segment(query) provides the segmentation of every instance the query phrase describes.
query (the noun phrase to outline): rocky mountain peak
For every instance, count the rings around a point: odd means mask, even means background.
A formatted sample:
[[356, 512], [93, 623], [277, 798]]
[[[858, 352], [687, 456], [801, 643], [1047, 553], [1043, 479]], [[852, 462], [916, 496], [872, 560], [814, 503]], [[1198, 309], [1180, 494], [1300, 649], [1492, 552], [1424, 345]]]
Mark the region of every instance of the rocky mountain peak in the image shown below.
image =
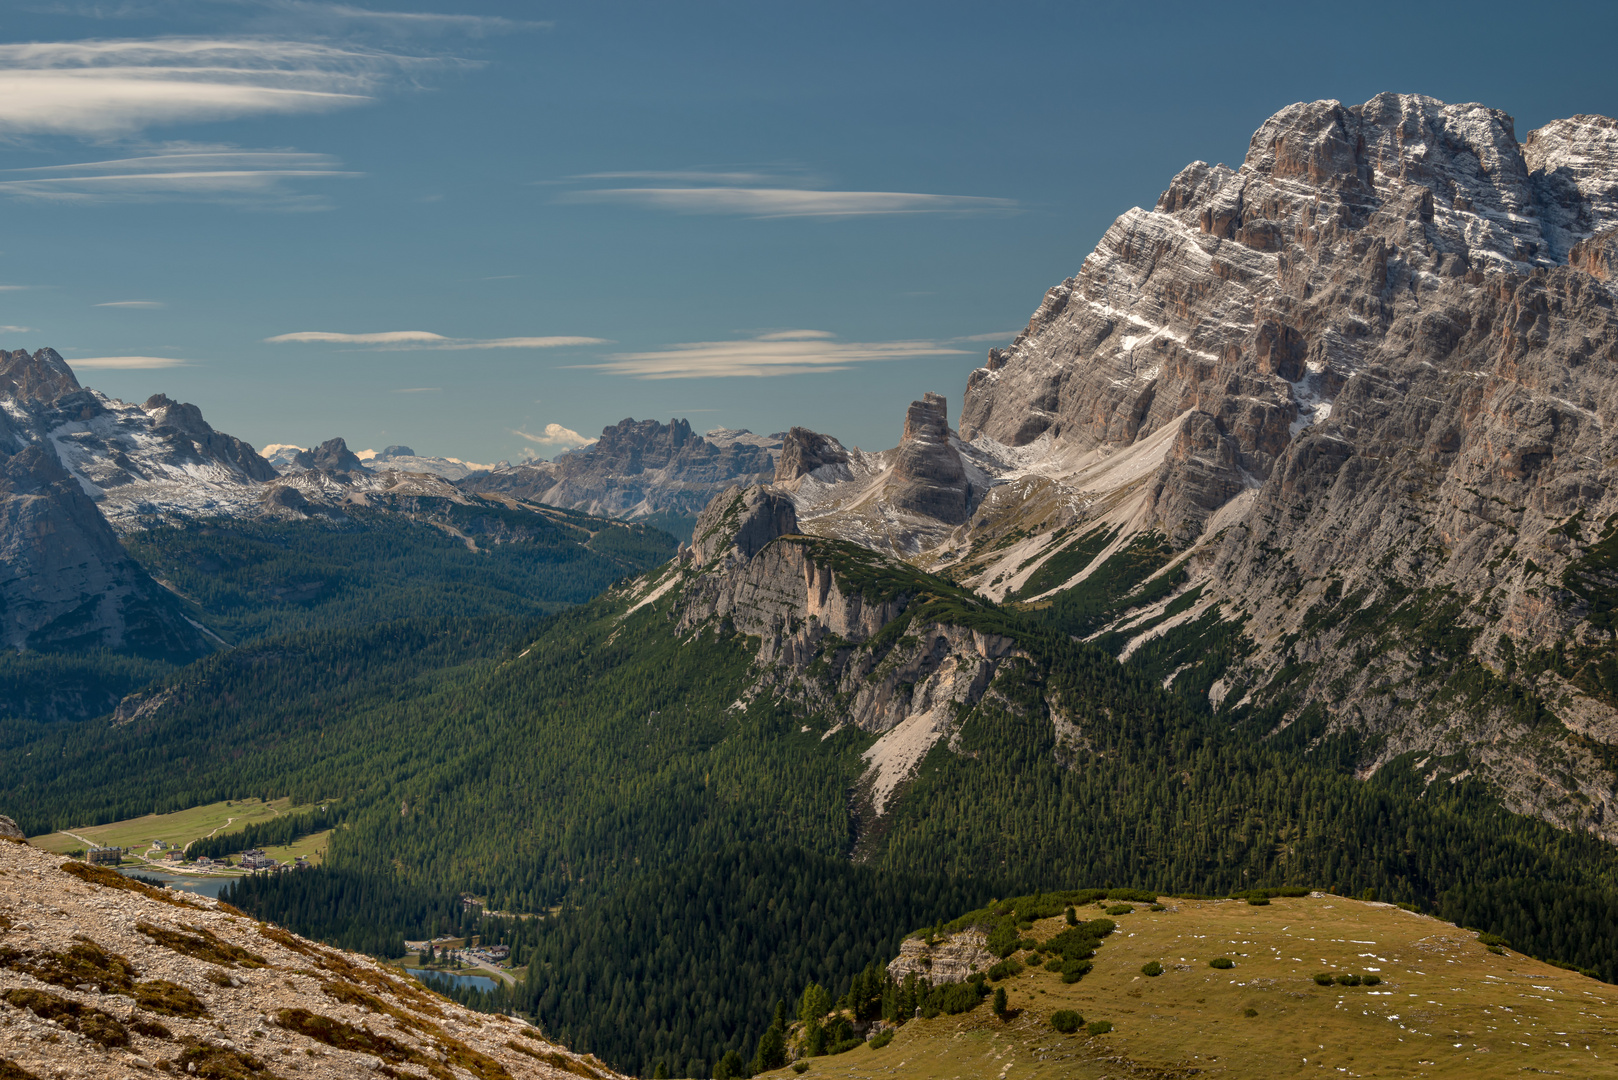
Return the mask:
[[691, 551], [695, 566], [703, 567], [726, 561], [745, 563], [771, 541], [782, 535], [797, 534], [798, 528], [795, 505], [790, 497], [761, 486], [733, 487], [714, 497], [697, 518]]
[[776, 483], [790, 482], [828, 465], [846, 465], [850, 459], [849, 453], [836, 438], [794, 425], [783, 438], [774, 478]]
[[306, 470], [317, 469], [328, 472], [363, 472], [368, 471], [362, 461], [348, 448], [344, 439], [339, 437], [328, 440], [310, 450], [299, 452], [293, 459], [294, 468]]
[[921, 400], [912, 402], [907, 411], [902, 440], [896, 452], [889, 501], [894, 507], [950, 524], [958, 524], [966, 520], [970, 511], [971, 491], [959, 452], [952, 445], [947, 416], [947, 398], [928, 391]]
[[82, 388], [70, 367], [54, 349], [42, 348], [31, 354], [24, 350], [8, 351], [0, 349], [0, 396], [12, 397], [25, 402], [47, 403]]

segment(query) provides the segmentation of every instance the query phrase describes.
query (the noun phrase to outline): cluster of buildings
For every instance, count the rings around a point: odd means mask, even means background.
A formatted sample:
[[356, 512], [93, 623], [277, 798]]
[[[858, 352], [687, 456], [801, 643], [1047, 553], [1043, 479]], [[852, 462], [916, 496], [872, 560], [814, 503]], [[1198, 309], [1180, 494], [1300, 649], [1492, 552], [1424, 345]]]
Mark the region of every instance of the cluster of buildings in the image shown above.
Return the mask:
[[477, 943], [478, 939], [474, 936], [472, 943], [456, 949], [441, 949], [442, 945], [462, 939], [447, 937], [439, 937], [431, 940], [405, 941], [407, 950], [423, 954], [431, 946], [441, 958], [476, 965], [497, 966], [510, 959], [511, 951], [505, 944], [486, 946]]
[[[311, 865], [303, 855], [284, 863], [269, 856], [261, 849], [251, 849], [242, 853], [235, 864], [228, 858], [215, 859], [201, 855], [193, 862], [197, 869], [225, 869], [236, 865], [245, 870], [254, 871], [282, 872], [307, 868]], [[85, 853], [85, 860], [93, 865], [118, 866], [126, 856], [128, 849], [120, 847], [91, 847]], [[153, 840], [150, 848], [161, 852], [154, 861], [178, 867], [188, 862], [184, 850], [180, 846]]]

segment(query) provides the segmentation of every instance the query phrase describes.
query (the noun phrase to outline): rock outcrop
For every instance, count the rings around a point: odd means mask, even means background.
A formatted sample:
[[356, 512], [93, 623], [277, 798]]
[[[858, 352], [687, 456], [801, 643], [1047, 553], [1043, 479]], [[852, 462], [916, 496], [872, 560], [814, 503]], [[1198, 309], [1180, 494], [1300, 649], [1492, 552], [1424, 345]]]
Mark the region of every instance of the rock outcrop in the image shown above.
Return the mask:
[[899, 955], [887, 964], [887, 973], [897, 981], [903, 982], [907, 975], [913, 974], [935, 985], [963, 982], [973, 973], [987, 971], [998, 959], [987, 947], [987, 936], [981, 929], [968, 928], [929, 944], [922, 937], [908, 937], [901, 942]]
[[218, 901], [145, 885], [105, 868], [69, 861], [14, 839], [0, 843], [0, 888], [0, 1074], [15, 1080], [69, 1080], [167, 1074], [222, 1078], [306, 1076], [334, 1080], [368, 1075], [617, 1080], [619, 1075], [588, 1055], [574, 1054], [546, 1039], [538, 1030], [510, 1016], [475, 1012], [435, 994], [401, 971], [254, 920]]
[[951, 525], [959, 524], [967, 519], [971, 506], [971, 492], [960, 455], [952, 445], [947, 415], [947, 399], [929, 391], [921, 401], [912, 402], [908, 409], [901, 442], [897, 450], [889, 498], [894, 506]]
[[292, 462], [294, 468], [305, 470], [318, 470], [335, 473], [368, 472], [362, 461], [348, 448], [345, 439], [338, 437], [323, 442], [317, 447], [299, 453], [294, 456]]
[[[774, 477], [776, 484], [788, 483], [813, 474], [818, 474], [829, 479], [850, 479], [846, 467], [850, 459], [848, 452], [836, 438], [794, 425], [783, 439]], [[820, 472], [828, 467], [833, 471], [830, 475]]]

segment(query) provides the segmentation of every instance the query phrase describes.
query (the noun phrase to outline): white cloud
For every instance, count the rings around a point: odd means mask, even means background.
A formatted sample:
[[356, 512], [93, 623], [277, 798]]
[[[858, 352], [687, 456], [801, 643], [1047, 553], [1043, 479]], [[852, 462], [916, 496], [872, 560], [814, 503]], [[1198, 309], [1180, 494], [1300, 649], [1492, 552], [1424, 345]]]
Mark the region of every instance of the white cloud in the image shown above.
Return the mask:
[[434, 393], [441, 392], [442, 387], [411, 387], [409, 388], [397, 388], [391, 391], [393, 393], [404, 394], [427, 393]]
[[0, 325], [0, 333], [31, 333], [36, 332], [33, 328], [15, 325]]
[[75, 369], [97, 369], [120, 370], [160, 369], [188, 365], [188, 361], [170, 357], [130, 356], [108, 356], [70, 359], [70, 366]]
[[535, 434], [512, 428], [511, 433], [533, 444], [550, 447], [576, 447], [595, 442], [595, 439], [587, 438], [572, 430], [553, 422], [545, 425], [542, 434]]
[[743, 185], [774, 186], [782, 182], [781, 174], [766, 172], [679, 170], [664, 171], [635, 171], [603, 172], [583, 174], [571, 177], [575, 180], [621, 179], [630, 180], [651, 180], [672, 181], [687, 184], [712, 184], [736, 186]]
[[764, 377], [846, 370], [857, 363], [931, 356], [967, 354], [965, 350], [930, 341], [896, 341], [872, 343], [840, 342], [825, 331], [797, 330], [766, 334], [744, 340], [677, 344], [661, 350], [613, 354], [603, 364], [577, 365], [643, 379], [665, 379], [723, 377]]
[[125, 300], [99, 303], [92, 306], [114, 308], [147, 309], [161, 308], [165, 306], [164, 302], [143, 300]]
[[969, 342], [979, 342], [1010, 341], [1016, 337], [1020, 330], [997, 332], [962, 336], [953, 340]]
[[314, 179], [353, 178], [363, 174], [340, 170], [337, 160], [326, 155], [287, 150], [245, 150], [234, 147], [176, 143], [137, 156], [0, 172], [0, 194], [43, 200], [106, 202], [147, 202], [177, 199], [239, 203], [291, 209], [324, 209], [324, 198], [297, 193], [292, 182]]
[[32, 288], [31, 286], [17, 285], [0, 285], [0, 292], [20, 291]]
[[375, 10], [344, 4], [317, 3], [306, 0], [270, 0], [267, 7], [291, 12], [299, 16], [301, 22], [317, 21], [354, 23], [404, 31], [417, 30], [433, 33], [456, 31], [472, 36], [516, 30], [543, 29], [554, 26], [553, 22], [520, 20], [497, 16]]
[[380, 50], [264, 38], [163, 37], [146, 39], [0, 44], [0, 133], [11, 135], [48, 133], [97, 138], [132, 134], [153, 125], [221, 120], [244, 116], [323, 111], [367, 103], [399, 70], [438, 61]]
[[723, 214], [765, 218], [802, 217], [847, 217], [881, 215], [943, 213], [965, 214], [1011, 211], [1018, 206], [1013, 199], [881, 191], [837, 191], [778, 188], [718, 186], [714, 187], [650, 187], [616, 188], [571, 192], [561, 197], [566, 202], [613, 202], [690, 214]]
[[489, 339], [458, 339], [424, 331], [392, 331], [368, 333], [350, 333], [315, 331], [303, 331], [279, 335], [264, 339], [268, 343], [316, 343], [373, 346], [394, 350], [459, 350], [525, 348], [547, 348], [609, 344], [607, 339], [578, 336], [516, 337]]

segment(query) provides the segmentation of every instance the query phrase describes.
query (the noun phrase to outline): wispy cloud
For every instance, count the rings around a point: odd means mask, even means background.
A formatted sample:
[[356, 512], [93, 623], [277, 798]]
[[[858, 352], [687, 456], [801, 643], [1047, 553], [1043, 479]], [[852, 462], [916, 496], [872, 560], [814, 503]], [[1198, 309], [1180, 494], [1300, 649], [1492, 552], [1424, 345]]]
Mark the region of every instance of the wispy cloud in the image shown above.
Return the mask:
[[0, 292], [21, 291], [32, 288], [32, 286], [20, 285], [0, 285]]
[[369, 346], [390, 350], [444, 350], [542, 348], [611, 344], [607, 339], [578, 336], [545, 336], [484, 339], [458, 339], [424, 331], [392, 331], [365, 333], [348, 333], [317, 331], [302, 331], [279, 335], [264, 339], [267, 343], [313, 343]]
[[511, 433], [533, 444], [549, 447], [565, 446], [572, 447], [584, 445], [595, 441], [557, 423], [547, 423], [541, 434], [535, 434], [512, 428]]
[[884, 191], [836, 191], [803, 189], [719, 186], [715, 187], [642, 187], [601, 189], [566, 193], [561, 200], [570, 202], [619, 203], [688, 214], [733, 215], [761, 218], [815, 217], [846, 217], [909, 214], [970, 214], [1013, 211], [1017, 205], [1013, 199]]
[[124, 370], [158, 369], [182, 366], [188, 366], [188, 361], [171, 357], [129, 356], [106, 356], [70, 359], [70, 366], [75, 369], [101, 369]]
[[32, 333], [36, 332], [33, 328], [15, 325], [0, 325], [0, 333]]
[[828, 332], [808, 330], [795, 330], [767, 334], [744, 340], [676, 344], [661, 350], [613, 354], [603, 363], [580, 366], [643, 379], [668, 379], [725, 377], [766, 377], [846, 370], [858, 363], [946, 355], [964, 355], [967, 351], [933, 341], [841, 342]]
[[0, 171], [0, 194], [40, 200], [92, 202], [213, 201], [285, 209], [322, 209], [328, 205], [324, 197], [299, 191], [295, 182], [356, 177], [363, 174], [341, 170], [337, 161], [327, 155], [287, 150], [244, 150], [236, 147], [171, 144], [137, 156], [69, 164]]
[[370, 102], [390, 78], [404, 70], [441, 61], [384, 50], [258, 37], [165, 37], [144, 39], [0, 44], [0, 135], [59, 134], [96, 138], [129, 135], [154, 125], [230, 119], [243, 116], [323, 111]]
[[412, 387], [408, 388], [397, 388], [391, 391], [392, 393], [401, 394], [432, 393], [441, 392], [442, 387]]
[[99, 303], [92, 306], [112, 308], [147, 309], [161, 308], [165, 306], [164, 302], [145, 300], [124, 300]]
[[952, 340], [967, 342], [978, 342], [1011, 341], [1020, 331], [1018, 330], [1005, 331], [962, 336]]
[[570, 178], [576, 180], [652, 180], [679, 183], [689, 185], [712, 184], [736, 186], [750, 185], [767, 186], [777, 186], [784, 182], [783, 174], [776, 172], [677, 170], [659, 171], [644, 170], [638, 171], [597, 172], [578, 175]]
[[497, 33], [551, 28], [554, 22], [514, 19], [505, 17], [469, 14], [375, 10], [347, 4], [318, 3], [311, 0], [261, 0], [265, 8], [297, 14], [300, 24], [317, 23], [348, 23], [407, 32], [441, 33], [451, 31], [471, 36], [483, 36]]

